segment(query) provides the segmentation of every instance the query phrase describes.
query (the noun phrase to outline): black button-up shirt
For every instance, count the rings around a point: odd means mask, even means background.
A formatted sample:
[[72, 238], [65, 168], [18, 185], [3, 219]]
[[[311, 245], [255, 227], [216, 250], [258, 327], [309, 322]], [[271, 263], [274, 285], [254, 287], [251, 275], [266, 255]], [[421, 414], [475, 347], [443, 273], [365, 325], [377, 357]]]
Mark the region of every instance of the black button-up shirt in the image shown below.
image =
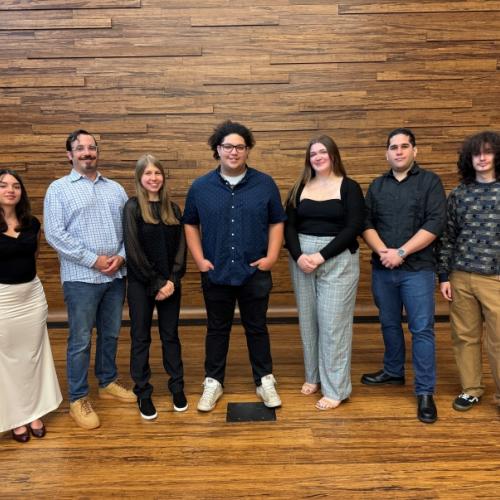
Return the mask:
[[[364, 229], [375, 229], [387, 248], [398, 248], [405, 244], [418, 230], [423, 229], [439, 236], [445, 227], [446, 209], [446, 196], [441, 180], [437, 174], [423, 169], [414, 163], [408, 174], [401, 182], [394, 177], [392, 170], [375, 179], [369, 187], [366, 198], [367, 216]], [[399, 269], [410, 271], [434, 270], [436, 265], [433, 243], [427, 247], [406, 257], [404, 262]], [[374, 267], [385, 269], [376, 253], [372, 253], [372, 262]]]
[[280, 193], [273, 179], [268, 175], [247, 166], [246, 175], [234, 188], [220, 175], [219, 168], [195, 180], [188, 192], [183, 218], [184, 224], [201, 226], [201, 233], [203, 254], [215, 267], [207, 273], [212, 283], [239, 286], [255, 273], [256, 269], [249, 264], [267, 255], [269, 225], [284, 222], [286, 218], [281, 202]]

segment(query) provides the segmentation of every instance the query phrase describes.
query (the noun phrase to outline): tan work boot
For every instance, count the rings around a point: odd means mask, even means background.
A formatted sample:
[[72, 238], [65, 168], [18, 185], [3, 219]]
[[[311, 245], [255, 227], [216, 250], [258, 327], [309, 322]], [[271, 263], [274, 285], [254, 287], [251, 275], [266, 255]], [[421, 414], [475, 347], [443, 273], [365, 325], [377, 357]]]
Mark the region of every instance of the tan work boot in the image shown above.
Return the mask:
[[137, 396], [131, 390], [127, 389], [117, 380], [116, 380], [103, 388], [99, 388], [98, 392], [100, 398], [105, 399], [114, 399], [125, 402], [131, 402], [135, 403], [137, 400]]
[[92, 407], [90, 400], [84, 397], [73, 402], [70, 402], [70, 409], [69, 414], [75, 421], [77, 425], [85, 429], [92, 429], [96, 428], [100, 426], [100, 421], [98, 416]]

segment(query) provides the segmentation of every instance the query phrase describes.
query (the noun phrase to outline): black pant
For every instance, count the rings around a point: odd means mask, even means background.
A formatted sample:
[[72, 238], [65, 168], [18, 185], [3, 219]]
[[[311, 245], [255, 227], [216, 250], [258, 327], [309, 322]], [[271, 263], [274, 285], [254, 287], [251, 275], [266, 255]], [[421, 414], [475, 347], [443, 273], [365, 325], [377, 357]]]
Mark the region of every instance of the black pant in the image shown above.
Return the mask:
[[127, 295], [131, 325], [131, 353], [130, 366], [131, 376], [135, 383], [134, 392], [139, 399], [151, 397], [153, 386], [149, 383], [151, 372], [149, 361], [149, 352], [151, 341], [151, 330], [152, 318], [155, 305], [157, 309], [159, 331], [162, 347], [163, 368], [170, 376], [168, 383], [169, 390], [173, 393], [182, 391], [184, 386], [183, 375], [183, 366], [181, 354], [181, 347], [178, 334], [178, 328], [181, 293], [180, 288], [177, 288], [172, 296], [162, 301], [155, 301], [154, 296], [147, 295], [145, 287], [139, 281], [129, 280]]
[[202, 282], [203, 292], [207, 314], [207, 326], [205, 372], [206, 377], [214, 378], [223, 384], [231, 330], [236, 302], [238, 302], [242, 324], [245, 330], [247, 344], [253, 375], [256, 385], [260, 385], [262, 377], [272, 373], [272, 362], [269, 335], [266, 324], [266, 317], [270, 293], [272, 286], [271, 273], [257, 270], [253, 276], [241, 286], [219, 285], [209, 282], [208, 273], [202, 273]]

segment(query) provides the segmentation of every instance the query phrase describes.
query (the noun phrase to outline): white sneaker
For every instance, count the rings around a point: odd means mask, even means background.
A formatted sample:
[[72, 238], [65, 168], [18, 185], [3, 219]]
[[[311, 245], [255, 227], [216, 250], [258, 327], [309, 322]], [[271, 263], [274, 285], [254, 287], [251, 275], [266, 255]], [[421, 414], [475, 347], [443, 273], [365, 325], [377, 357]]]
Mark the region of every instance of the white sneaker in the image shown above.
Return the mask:
[[273, 408], [281, 406], [282, 402], [277, 392], [275, 387], [276, 381], [273, 375], [269, 374], [261, 378], [262, 386], [258, 386], [256, 390], [256, 394], [262, 399], [266, 407]]
[[223, 392], [222, 385], [216, 380], [210, 377], [206, 377], [203, 384], [204, 390], [202, 395], [198, 403], [197, 408], [199, 411], [208, 412], [213, 410], [219, 398], [222, 396]]

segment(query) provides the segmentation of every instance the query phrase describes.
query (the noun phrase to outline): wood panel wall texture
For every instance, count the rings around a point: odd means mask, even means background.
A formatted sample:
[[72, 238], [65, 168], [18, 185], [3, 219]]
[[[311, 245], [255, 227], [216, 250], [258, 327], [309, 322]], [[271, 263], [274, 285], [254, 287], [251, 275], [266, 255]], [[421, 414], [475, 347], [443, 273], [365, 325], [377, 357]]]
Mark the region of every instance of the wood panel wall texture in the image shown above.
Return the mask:
[[[448, 190], [456, 184], [456, 151], [464, 137], [482, 129], [499, 129], [500, 0], [394, 2], [390, 1], [352, 0], [337, 3], [325, 0], [97, 0], [1, 0], [0, 15], [0, 166], [14, 167], [24, 175], [37, 215], [41, 216], [44, 193], [49, 183], [69, 171], [63, 144], [68, 133], [81, 126], [97, 134], [101, 148], [101, 170], [133, 193], [133, 167], [138, 156], [150, 151], [164, 161], [173, 198], [182, 205], [191, 181], [215, 166], [205, 141], [216, 123], [229, 118], [243, 122], [252, 128], [258, 142], [250, 157], [250, 164], [273, 175], [284, 196], [303, 166], [304, 148], [310, 138], [320, 133], [330, 133], [338, 143], [350, 175], [366, 187], [372, 179], [386, 169], [384, 144], [387, 131], [397, 126], [410, 126], [416, 131], [420, 163], [440, 174]], [[44, 243], [38, 272], [45, 285], [51, 311], [63, 309], [56, 254]], [[294, 306], [285, 250], [274, 272], [275, 287], [271, 303], [274, 308]], [[202, 307], [198, 276], [191, 261], [184, 282], [184, 308]], [[361, 278], [357, 312], [372, 308], [368, 253], [363, 245]]]

